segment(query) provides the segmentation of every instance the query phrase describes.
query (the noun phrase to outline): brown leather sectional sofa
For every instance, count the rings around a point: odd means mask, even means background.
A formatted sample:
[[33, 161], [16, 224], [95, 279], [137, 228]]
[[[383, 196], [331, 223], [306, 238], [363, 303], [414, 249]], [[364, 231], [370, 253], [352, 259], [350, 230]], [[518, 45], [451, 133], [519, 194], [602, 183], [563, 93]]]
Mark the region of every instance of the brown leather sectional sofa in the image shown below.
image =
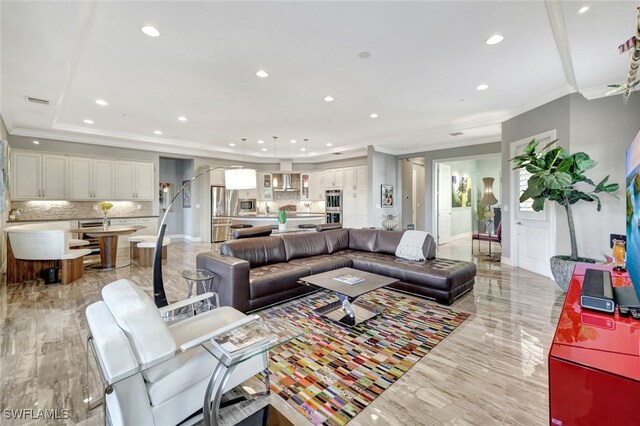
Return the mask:
[[435, 258], [436, 246], [432, 238], [427, 238], [422, 249], [427, 260], [420, 262], [404, 260], [394, 257], [403, 232], [382, 231], [366, 229], [337, 229], [323, 232], [252, 238], [229, 241], [221, 245], [219, 254], [209, 252], [197, 254], [197, 268], [209, 270], [216, 275], [213, 290], [217, 291], [222, 305], [231, 306], [243, 312], [251, 311], [303, 295], [315, 289], [297, 283], [302, 277], [343, 267], [349, 267], [399, 279], [389, 288], [431, 298], [443, 304], [451, 304], [456, 298], [473, 288], [476, 271], [475, 263]]

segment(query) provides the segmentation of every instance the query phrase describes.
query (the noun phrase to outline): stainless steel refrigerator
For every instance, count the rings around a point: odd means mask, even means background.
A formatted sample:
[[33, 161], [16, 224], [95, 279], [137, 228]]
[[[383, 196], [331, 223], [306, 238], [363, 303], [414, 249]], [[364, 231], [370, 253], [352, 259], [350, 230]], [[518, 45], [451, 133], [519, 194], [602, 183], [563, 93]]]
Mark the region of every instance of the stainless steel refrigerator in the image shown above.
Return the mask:
[[211, 235], [211, 242], [220, 242], [225, 241], [230, 237], [231, 216], [237, 213], [237, 204], [238, 198], [237, 191], [229, 191], [223, 186], [211, 186], [211, 212], [212, 216]]

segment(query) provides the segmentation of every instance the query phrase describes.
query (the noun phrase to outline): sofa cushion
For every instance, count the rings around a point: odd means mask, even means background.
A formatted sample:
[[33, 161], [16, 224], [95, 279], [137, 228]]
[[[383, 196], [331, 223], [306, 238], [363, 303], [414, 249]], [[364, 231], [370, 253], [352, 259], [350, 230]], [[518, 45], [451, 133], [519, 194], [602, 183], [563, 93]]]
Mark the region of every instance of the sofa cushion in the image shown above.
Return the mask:
[[349, 250], [342, 253], [353, 261], [353, 268], [394, 278], [404, 282], [440, 289], [445, 291], [449, 291], [473, 279], [476, 274], [476, 264], [469, 262], [445, 259], [434, 259], [426, 261], [412, 261], [396, 258], [396, 256], [379, 253], [371, 253]]
[[255, 299], [288, 290], [300, 285], [296, 282], [301, 278], [311, 274], [310, 269], [290, 262], [288, 263], [280, 263], [268, 265], [250, 269], [249, 280], [249, 290], [251, 299]]
[[221, 254], [247, 260], [251, 268], [260, 267], [262, 266], [286, 261], [286, 255], [283, 241], [281, 238], [267, 237], [256, 237], [256, 238], [233, 240], [221, 244], [220, 249]]
[[326, 240], [327, 247], [328, 253], [332, 253], [349, 248], [349, 229], [335, 229], [322, 232]]
[[314, 256], [306, 258], [295, 259], [290, 262], [289, 263], [304, 267], [310, 270], [311, 274], [317, 274], [345, 267], [351, 267], [352, 261], [348, 257], [337, 255], [330, 255], [325, 255]]
[[322, 233], [306, 233], [302, 234], [298, 234], [284, 235], [280, 237], [283, 240], [286, 254], [286, 261], [298, 258], [302, 258], [319, 255], [326, 254], [328, 253], [326, 240]]
[[380, 230], [377, 235], [375, 245], [373, 251], [378, 253], [391, 254], [395, 254], [397, 248], [405, 231], [392, 231]]
[[369, 229], [349, 229], [349, 249], [356, 250], [360, 250], [369, 252], [373, 252], [374, 250], [378, 231]]

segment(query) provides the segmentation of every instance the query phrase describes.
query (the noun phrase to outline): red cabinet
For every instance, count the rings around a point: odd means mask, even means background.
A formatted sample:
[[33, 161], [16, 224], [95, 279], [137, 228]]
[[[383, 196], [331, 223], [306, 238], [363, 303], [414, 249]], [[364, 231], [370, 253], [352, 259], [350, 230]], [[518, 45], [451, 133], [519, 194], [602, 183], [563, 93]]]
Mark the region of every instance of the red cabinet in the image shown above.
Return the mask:
[[[563, 307], [549, 355], [550, 424], [557, 426], [582, 425], [640, 425], [640, 321], [619, 316], [617, 312], [612, 315], [582, 309], [579, 302], [585, 268], [612, 269], [608, 266], [580, 264], [575, 269]], [[613, 287], [631, 285], [628, 274], [612, 272]]]

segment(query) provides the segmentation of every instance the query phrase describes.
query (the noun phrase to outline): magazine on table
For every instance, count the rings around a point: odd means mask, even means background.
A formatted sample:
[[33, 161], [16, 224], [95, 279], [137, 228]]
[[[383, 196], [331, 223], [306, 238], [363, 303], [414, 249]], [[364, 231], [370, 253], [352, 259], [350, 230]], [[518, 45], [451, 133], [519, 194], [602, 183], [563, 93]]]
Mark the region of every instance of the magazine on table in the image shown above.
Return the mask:
[[348, 274], [344, 274], [333, 278], [333, 279], [349, 285], [360, 283], [364, 281], [364, 278]]
[[277, 336], [262, 326], [260, 322], [255, 321], [222, 333], [213, 338], [213, 341], [221, 348], [230, 355], [235, 356], [239, 354], [244, 353], [273, 341], [277, 339]]

